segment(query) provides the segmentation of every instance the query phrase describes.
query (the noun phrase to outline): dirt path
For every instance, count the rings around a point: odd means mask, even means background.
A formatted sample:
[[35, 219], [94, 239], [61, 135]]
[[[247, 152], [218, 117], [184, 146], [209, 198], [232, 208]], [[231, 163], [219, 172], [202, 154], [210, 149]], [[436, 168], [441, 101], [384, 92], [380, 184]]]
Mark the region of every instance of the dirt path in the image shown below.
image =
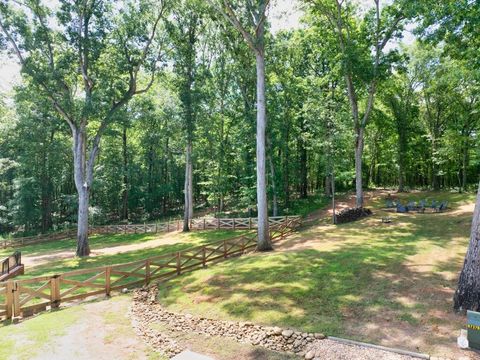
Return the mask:
[[[161, 234], [155, 239], [143, 242], [131, 244], [127, 244], [110, 247], [92, 249], [90, 257], [105, 255], [113, 255], [133, 251], [154, 248], [163, 245], [175, 244], [179, 242], [179, 232], [168, 232], [170, 233]], [[22, 255], [22, 262], [27, 268], [46, 264], [50, 262], [68, 259], [75, 257], [75, 250], [61, 250], [59, 251], [55, 251], [47, 254], [37, 255]]]
[[[83, 305], [83, 312], [75, 324], [65, 329], [64, 335], [49, 339], [49, 341], [34, 359], [39, 360], [43, 359], [56, 360], [72, 359], [85, 360], [95, 359], [99, 360], [122, 359], [147, 359], [152, 352], [144, 342], [134, 332], [127, 314], [131, 301], [131, 296], [119, 296], [107, 300], [97, 301]], [[57, 314], [61, 317], [61, 311]]]

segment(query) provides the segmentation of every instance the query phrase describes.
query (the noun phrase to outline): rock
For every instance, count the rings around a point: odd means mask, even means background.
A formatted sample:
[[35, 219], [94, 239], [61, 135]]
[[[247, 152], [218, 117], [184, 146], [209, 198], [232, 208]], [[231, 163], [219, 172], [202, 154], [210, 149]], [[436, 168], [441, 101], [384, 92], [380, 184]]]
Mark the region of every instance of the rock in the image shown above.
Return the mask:
[[282, 333], [282, 329], [279, 327], [274, 327], [273, 330], [273, 334], [276, 335], [281, 335]]
[[324, 339], [325, 339], [326, 336], [322, 333], [315, 333], [314, 335], [315, 339], [321, 339], [319, 340]]
[[294, 334], [293, 330], [291, 330], [287, 329], [287, 330], [282, 331], [281, 335], [285, 338], [289, 338]]
[[128, 293], [129, 292], [128, 288], [123, 288], [121, 292], [124, 294]]
[[305, 355], [305, 359], [308, 360], [312, 360], [315, 356], [315, 352], [312, 350], [308, 351]]

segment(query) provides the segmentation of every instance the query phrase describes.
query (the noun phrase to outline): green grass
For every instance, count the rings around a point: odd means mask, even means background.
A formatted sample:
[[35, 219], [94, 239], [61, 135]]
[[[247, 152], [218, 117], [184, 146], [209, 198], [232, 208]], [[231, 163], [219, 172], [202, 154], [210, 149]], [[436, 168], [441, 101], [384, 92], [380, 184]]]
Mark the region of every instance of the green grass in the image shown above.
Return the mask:
[[[53, 274], [94, 267], [125, 263], [183, 250], [195, 246], [231, 238], [245, 233], [245, 231], [219, 230], [208, 230], [204, 231], [194, 231], [183, 234], [163, 234], [157, 235], [153, 234], [109, 235], [105, 235], [92, 237], [90, 242], [92, 253], [96, 250], [115, 246], [128, 245], [154, 240], [160, 236], [167, 239], [171, 236], [177, 237], [168, 244], [157, 246], [153, 248], [142, 249], [118, 253], [119, 254], [93, 256], [85, 258], [74, 257], [50, 262], [30, 268], [26, 268], [25, 275], [16, 278], [19, 279]], [[23, 256], [36, 255], [43, 255], [50, 254], [55, 251], [64, 250], [75, 250], [75, 242], [68, 240], [64, 241], [52, 242], [20, 248]]]
[[[451, 297], [467, 246], [471, 214], [467, 213], [459, 214], [455, 213], [460, 207], [475, 200], [473, 195], [450, 193], [399, 194], [403, 200], [429, 198], [449, 201], [452, 211], [440, 214], [390, 214], [393, 224], [382, 224], [380, 219], [387, 214], [380, 209], [384, 204], [384, 199], [376, 199], [367, 205], [375, 210], [374, 216], [357, 222], [335, 226], [310, 227], [295, 236], [279, 250], [273, 253], [257, 254], [236, 259], [176, 278], [160, 288], [159, 300], [173, 311], [187, 311], [198, 315], [224, 319], [250, 320], [259, 323], [289, 327], [310, 332], [324, 332], [331, 335], [351, 337], [361, 340], [379, 342], [385, 337], [385, 318], [389, 319], [391, 326], [416, 330], [435, 325], [445, 317], [450, 317], [452, 337], [465, 320], [451, 312]], [[433, 346], [432, 341], [426, 339], [426, 348]], [[369, 323], [375, 323], [371, 328], [364, 328]], [[433, 333], [430, 338], [440, 341]]]
[[[302, 331], [323, 333], [377, 343], [387, 341], [385, 345], [429, 352], [441, 349], [454, 343], [456, 334], [464, 322], [464, 318], [451, 312], [451, 299], [468, 241], [472, 214], [461, 210], [463, 206], [474, 202], [474, 194], [466, 194], [429, 192], [425, 193], [405, 193], [397, 196], [404, 201], [425, 199], [448, 200], [452, 210], [439, 214], [398, 214], [383, 211], [384, 198], [370, 200], [367, 206], [373, 209], [374, 215], [356, 222], [334, 226], [319, 226], [320, 221], [295, 235], [274, 252], [254, 254], [237, 258], [177, 277], [161, 286], [158, 299], [170, 309], [219, 319], [248, 320], [263, 324], [294, 328]], [[70, 259], [53, 262], [31, 269], [26, 277], [96, 266], [132, 261], [183, 249], [188, 247], [235, 236], [231, 231], [204, 231], [180, 235], [177, 243], [112, 255], [98, 256], [86, 259]], [[92, 237], [92, 249], [151, 240], [151, 234]], [[297, 214], [311, 212], [326, 201], [320, 197], [307, 199]], [[25, 250], [38, 254], [46, 254], [57, 249], [50, 243], [46, 248], [33, 247]], [[387, 215], [392, 216], [392, 224], [382, 224], [381, 217]], [[409, 347], [409, 339], [419, 340], [419, 349]], [[397, 344], [390, 335], [390, 331], [397, 332]], [[443, 328], [441, 333], [434, 332], [439, 325]]]
[[72, 325], [78, 320], [82, 313], [82, 307], [72, 307], [64, 310], [46, 313], [39, 317], [33, 318], [19, 325], [4, 326], [0, 328], [0, 337], [1, 341], [0, 352], [0, 359], [29, 360], [40, 352], [43, 346], [53, 341], [57, 337], [64, 335], [67, 328]]

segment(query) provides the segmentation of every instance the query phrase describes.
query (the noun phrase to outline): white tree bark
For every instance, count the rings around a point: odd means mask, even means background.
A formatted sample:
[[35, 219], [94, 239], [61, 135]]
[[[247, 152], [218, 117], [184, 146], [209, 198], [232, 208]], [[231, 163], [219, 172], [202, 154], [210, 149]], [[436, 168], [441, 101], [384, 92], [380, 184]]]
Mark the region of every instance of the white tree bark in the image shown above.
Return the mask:
[[265, 66], [263, 49], [256, 53], [257, 85], [257, 129], [256, 140], [257, 174], [257, 200], [258, 222], [258, 241], [257, 248], [262, 251], [273, 249], [269, 237], [268, 208], [266, 186], [266, 148], [265, 144], [266, 136], [266, 114], [265, 91]]
[[355, 145], [355, 174], [356, 196], [356, 207], [363, 207], [363, 191], [362, 170], [363, 160], [364, 138], [364, 133], [363, 128], [359, 128], [357, 133], [357, 137]]

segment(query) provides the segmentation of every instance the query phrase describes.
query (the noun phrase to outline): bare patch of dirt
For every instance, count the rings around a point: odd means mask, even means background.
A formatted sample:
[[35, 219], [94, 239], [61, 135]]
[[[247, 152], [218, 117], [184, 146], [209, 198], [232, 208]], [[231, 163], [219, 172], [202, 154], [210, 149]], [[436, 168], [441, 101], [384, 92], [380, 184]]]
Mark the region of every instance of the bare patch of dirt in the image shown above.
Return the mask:
[[84, 314], [73, 326], [68, 327], [65, 334], [54, 339], [48, 339], [48, 344], [39, 352], [39, 356], [32, 358], [38, 360], [46, 359], [53, 360], [77, 359], [81, 360], [146, 359], [151, 352], [142, 340], [133, 331], [127, 313], [131, 300], [131, 296], [121, 296], [110, 299], [83, 304]]

